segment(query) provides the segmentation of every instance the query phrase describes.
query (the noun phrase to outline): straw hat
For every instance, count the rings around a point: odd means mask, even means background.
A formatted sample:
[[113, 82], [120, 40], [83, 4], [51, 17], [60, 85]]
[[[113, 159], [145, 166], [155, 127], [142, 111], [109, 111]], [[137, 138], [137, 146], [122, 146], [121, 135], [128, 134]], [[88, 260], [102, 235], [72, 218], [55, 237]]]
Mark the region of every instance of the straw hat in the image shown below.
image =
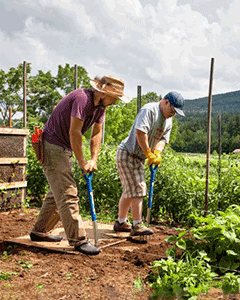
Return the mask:
[[110, 76], [104, 76], [100, 79], [97, 77], [94, 78], [94, 80], [90, 80], [90, 84], [91, 84], [93, 88], [100, 92], [105, 93], [111, 96], [118, 98], [124, 102], [124, 103], [128, 103], [130, 101], [128, 97], [124, 96], [124, 84], [123, 80], [117, 78], [109, 75]]

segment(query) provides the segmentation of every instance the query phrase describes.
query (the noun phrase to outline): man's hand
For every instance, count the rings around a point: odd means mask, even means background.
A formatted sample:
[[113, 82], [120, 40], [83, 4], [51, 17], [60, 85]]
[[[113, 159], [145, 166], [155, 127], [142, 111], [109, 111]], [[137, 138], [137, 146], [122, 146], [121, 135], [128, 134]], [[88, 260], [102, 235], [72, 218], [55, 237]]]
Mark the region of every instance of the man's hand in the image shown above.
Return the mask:
[[153, 153], [152, 152], [150, 148], [144, 153], [144, 154], [147, 159], [147, 163], [149, 166], [152, 165], [157, 158], [155, 154]]
[[156, 157], [153, 162], [154, 165], [159, 166], [162, 160], [162, 152], [159, 150], [154, 150], [153, 153]]
[[154, 159], [153, 164], [157, 165], [158, 166], [159, 166], [162, 160], [162, 152], [159, 150], [154, 150], [153, 153], [154, 154], [156, 158]]
[[82, 176], [83, 176], [87, 173], [93, 172], [97, 171], [97, 162], [94, 160], [88, 160], [90, 161], [85, 161], [85, 165], [84, 163], [81, 167], [81, 164], [80, 166], [83, 171]]

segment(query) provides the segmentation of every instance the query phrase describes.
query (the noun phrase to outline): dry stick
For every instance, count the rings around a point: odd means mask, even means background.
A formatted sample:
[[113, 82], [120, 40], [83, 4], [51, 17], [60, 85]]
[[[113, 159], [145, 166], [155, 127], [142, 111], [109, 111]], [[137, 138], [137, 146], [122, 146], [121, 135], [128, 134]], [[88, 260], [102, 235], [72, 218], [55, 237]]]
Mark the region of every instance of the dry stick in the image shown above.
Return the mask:
[[124, 242], [127, 241], [127, 238], [126, 238], [119, 240], [115, 242], [107, 244], [108, 245], [101, 246], [98, 248], [102, 249], [116, 245]]
[[209, 177], [209, 173], [210, 155], [211, 135], [211, 119], [212, 101], [212, 90], [213, 72], [214, 62], [214, 58], [212, 58], [211, 61], [210, 79], [209, 88], [208, 107], [208, 124], [207, 147], [206, 166], [206, 182], [205, 201], [205, 216], [208, 212], [208, 195]]

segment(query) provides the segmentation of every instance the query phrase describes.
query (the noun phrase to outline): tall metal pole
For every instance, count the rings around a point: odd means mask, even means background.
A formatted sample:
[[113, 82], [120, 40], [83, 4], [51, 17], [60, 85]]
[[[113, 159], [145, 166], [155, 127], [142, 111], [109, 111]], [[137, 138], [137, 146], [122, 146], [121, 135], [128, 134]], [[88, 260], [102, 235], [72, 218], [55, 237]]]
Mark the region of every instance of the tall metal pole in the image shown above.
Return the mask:
[[138, 113], [141, 107], [141, 86], [137, 86], [137, 113]]
[[26, 61], [24, 61], [23, 64], [23, 127], [25, 127], [26, 129], [27, 123], [27, 112], [26, 95]]
[[75, 91], [77, 88], [78, 77], [77, 70], [77, 66], [75, 63], [75, 78], [74, 85]]
[[210, 79], [209, 86], [208, 106], [208, 121], [207, 140], [207, 147], [206, 166], [206, 182], [205, 201], [205, 214], [209, 213], [208, 212], [208, 196], [209, 178], [209, 173], [210, 157], [211, 139], [211, 121], [212, 103], [212, 88], [213, 74], [214, 62], [214, 58], [212, 58], [211, 61]]

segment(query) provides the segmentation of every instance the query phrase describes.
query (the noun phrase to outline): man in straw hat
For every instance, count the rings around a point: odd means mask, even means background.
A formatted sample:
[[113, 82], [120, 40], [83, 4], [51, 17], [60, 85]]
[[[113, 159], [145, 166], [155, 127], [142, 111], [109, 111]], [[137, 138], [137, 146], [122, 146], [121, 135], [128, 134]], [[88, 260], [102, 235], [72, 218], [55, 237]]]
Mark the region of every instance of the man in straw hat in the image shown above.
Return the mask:
[[[94, 80], [90, 81], [93, 89], [88, 89], [80, 88], [70, 93], [59, 102], [52, 113], [43, 130], [44, 150], [44, 157], [43, 168], [50, 187], [49, 191], [44, 201], [36, 222], [30, 234], [31, 241], [38, 241], [59, 242], [61, 237], [48, 234], [61, 218], [69, 244], [74, 246], [75, 250], [88, 255], [95, 255], [99, 253], [99, 249], [91, 244], [87, 237], [79, 211], [77, 186], [74, 180], [71, 165], [71, 156], [73, 151], [84, 175], [88, 172], [93, 172], [97, 170], [97, 160], [101, 143], [102, 133], [102, 123], [103, 123], [107, 106], [112, 105], [119, 99], [126, 103], [130, 101], [124, 95], [124, 82], [121, 80], [112, 76], [105, 76], [100, 79], [96, 77]], [[92, 126], [91, 140], [90, 141], [91, 159], [86, 161], [83, 154], [82, 145], [83, 134]]]
[[[144, 226], [142, 220], [142, 211], [143, 197], [146, 196], [146, 185], [144, 173], [145, 158], [148, 165], [159, 165], [162, 159], [161, 157], [164, 147], [169, 141], [172, 124], [172, 118], [176, 113], [180, 115], [184, 116], [183, 109], [184, 100], [181, 94], [177, 92], [169, 92], [164, 98], [158, 102], [148, 103], [141, 108], [134, 122], [127, 138], [118, 147], [116, 160], [118, 171], [123, 188], [123, 192], [119, 202], [119, 207], [118, 218], [115, 223], [113, 229], [117, 232], [130, 232], [130, 236], [137, 236], [152, 235], [154, 231]], [[132, 227], [128, 221], [128, 212], [130, 208], [133, 221]]]

